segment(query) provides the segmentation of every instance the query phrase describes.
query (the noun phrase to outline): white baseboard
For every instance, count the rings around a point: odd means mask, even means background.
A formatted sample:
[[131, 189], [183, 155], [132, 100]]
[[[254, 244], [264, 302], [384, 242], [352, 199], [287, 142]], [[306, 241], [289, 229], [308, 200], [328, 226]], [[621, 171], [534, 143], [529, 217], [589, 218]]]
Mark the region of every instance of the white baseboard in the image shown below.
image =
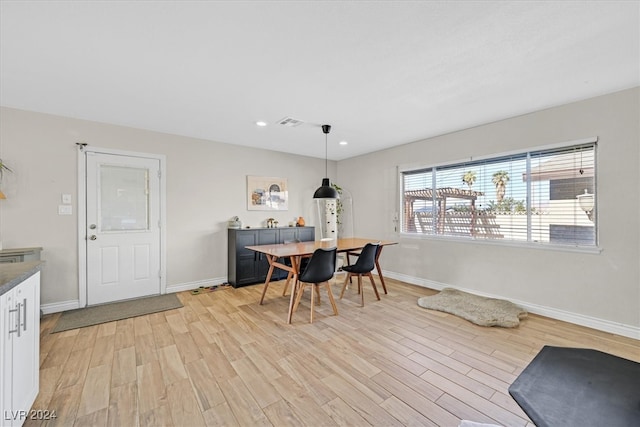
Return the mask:
[[227, 277], [220, 277], [218, 278], [214, 278], [184, 283], [172, 285], [167, 285], [166, 292], [168, 293], [172, 293], [191, 290], [196, 289], [200, 287], [208, 287], [220, 285], [227, 282]]
[[[197, 281], [173, 285], [167, 286], [166, 293], [174, 293], [183, 291], [187, 291], [201, 287], [201, 286], [206, 287], [219, 285], [227, 282], [226, 277], [222, 277], [220, 278], [216, 278]], [[73, 300], [67, 301], [46, 304], [42, 304], [40, 308], [44, 314], [48, 314], [71, 310], [79, 308], [79, 300]]]
[[47, 304], [41, 305], [40, 308], [43, 314], [49, 314], [54, 313], [76, 309], [81, 307], [79, 305], [79, 300], [69, 300], [71, 301], [66, 301]]
[[[511, 302], [520, 306], [529, 312], [551, 318], [623, 336], [640, 340], [640, 327], [613, 322], [607, 320], [570, 312], [550, 307], [538, 305], [524, 301], [510, 299]], [[454, 287], [450, 285], [426, 279], [418, 278], [398, 273], [383, 270], [384, 276], [401, 281], [412, 284], [436, 290], [441, 290], [447, 287]], [[456, 287], [456, 289], [486, 297], [493, 298], [504, 298], [504, 296], [488, 294], [468, 289]]]

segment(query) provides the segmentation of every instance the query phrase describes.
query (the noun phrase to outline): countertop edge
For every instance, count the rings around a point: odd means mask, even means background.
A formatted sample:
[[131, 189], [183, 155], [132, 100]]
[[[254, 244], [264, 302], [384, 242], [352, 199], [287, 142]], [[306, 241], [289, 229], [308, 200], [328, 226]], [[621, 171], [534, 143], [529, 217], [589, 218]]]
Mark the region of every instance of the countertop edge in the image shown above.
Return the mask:
[[40, 271], [45, 261], [29, 261], [25, 262], [21, 262], [0, 264], [0, 296], [3, 295], [39, 271]]

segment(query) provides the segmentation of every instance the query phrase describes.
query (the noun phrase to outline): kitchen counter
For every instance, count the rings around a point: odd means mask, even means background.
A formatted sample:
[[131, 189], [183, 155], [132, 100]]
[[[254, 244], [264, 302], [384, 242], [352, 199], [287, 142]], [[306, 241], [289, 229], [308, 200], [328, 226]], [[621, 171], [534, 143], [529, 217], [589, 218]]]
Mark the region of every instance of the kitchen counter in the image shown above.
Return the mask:
[[29, 277], [41, 270], [41, 268], [44, 263], [43, 261], [29, 261], [27, 262], [20, 262], [0, 264], [0, 295], [2, 295], [9, 291]]

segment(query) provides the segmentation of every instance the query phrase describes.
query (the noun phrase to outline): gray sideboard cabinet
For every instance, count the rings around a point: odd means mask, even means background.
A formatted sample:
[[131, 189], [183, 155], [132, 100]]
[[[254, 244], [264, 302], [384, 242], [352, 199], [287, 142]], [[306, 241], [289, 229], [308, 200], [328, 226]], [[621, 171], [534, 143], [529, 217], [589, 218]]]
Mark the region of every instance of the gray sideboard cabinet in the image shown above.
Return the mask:
[[[302, 241], [315, 241], [315, 227], [289, 227], [287, 228], [263, 228], [241, 229], [228, 229], [228, 282], [235, 288], [257, 283], [265, 282], [269, 267], [268, 262], [264, 255], [247, 249], [246, 246], [250, 246], [281, 243], [297, 240]], [[275, 269], [273, 279], [278, 280], [286, 277], [286, 272]]]

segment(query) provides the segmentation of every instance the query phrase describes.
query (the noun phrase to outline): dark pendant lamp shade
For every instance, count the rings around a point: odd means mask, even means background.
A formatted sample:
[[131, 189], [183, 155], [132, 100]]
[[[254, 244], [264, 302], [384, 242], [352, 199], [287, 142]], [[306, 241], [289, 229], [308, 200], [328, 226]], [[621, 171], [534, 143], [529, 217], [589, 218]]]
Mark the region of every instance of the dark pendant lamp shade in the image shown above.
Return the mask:
[[323, 178], [322, 182], [322, 186], [317, 189], [314, 194], [313, 199], [338, 199], [339, 195], [336, 189], [331, 186], [330, 183], [329, 178]]
[[[322, 181], [322, 185], [315, 192], [313, 198], [316, 199], [339, 199], [339, 194], [336, 189], [331, 186], [329, 178], [324, 177]], [[322, 125], [322, 129], [325, 135], [325, 175], [328, 175], [327, 161], [327, 136], [330, 131], [331, 127], [330, 125]]]

